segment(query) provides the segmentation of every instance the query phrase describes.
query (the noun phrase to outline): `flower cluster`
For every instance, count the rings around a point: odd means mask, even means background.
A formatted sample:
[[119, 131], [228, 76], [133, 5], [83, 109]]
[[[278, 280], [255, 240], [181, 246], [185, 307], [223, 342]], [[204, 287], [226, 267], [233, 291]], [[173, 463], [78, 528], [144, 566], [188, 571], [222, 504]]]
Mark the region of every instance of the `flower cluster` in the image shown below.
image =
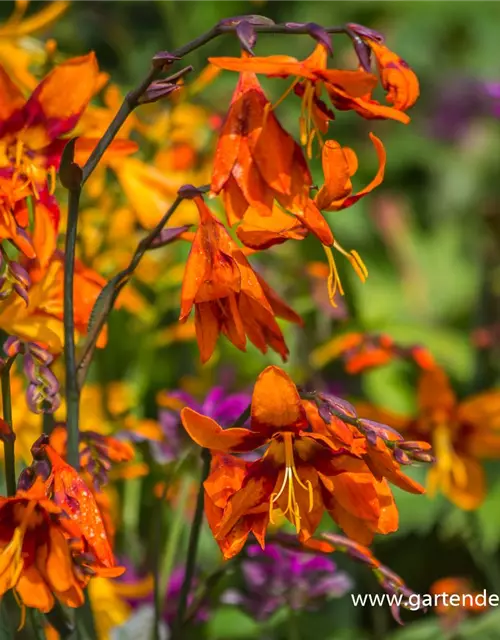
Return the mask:
[[[306, 324], [284, 293], [271, 287], [259, 258], [274, 247], [306, 240], [327, 256], [315, 271], [333, 307], [344, 291], [332, 250], [343, 254], [363, 283], [369, 273], [357, 250], [346, 250], [329, 227], [332, 214], [352, 207], [384, 182], [387, 154], [380, 136], [365, 130], [366, 142], [379, 164], [370, 182], [359, 189], [354, 186], [364, 149], [351, 150], [334, 130], [344, 111], [367, 121], [387, 120], [405, 124], [420, 92], [417, 77], [408, 64], [388, 48], [380, 34], [358, 24], [326, 29], [312, 23], [278, 25], [258, 15], [224, 19], [205, 35], [174, 52], [157, 52], [145, 79], [126, 95], [100, 70], [94, 52], [65, 60], [53, 42], [13, 64], [0, 52], [0, 299], [2, 422], [7, 497], [0, 498], [0, 597], [11, 589], [22, 611], [33, 607], [58, 622], [58, 602], [77, 610], [85, 603], [85, 589], [98, 610], [100, 588], [112, 594], [120, 613], [113, 625], [98, 626], [103, 638], [131, 614], [134, 599], [154, 601], [154, 634], [160, 638], [165, 621], [179, 639], [186, 621], [203, 618], [209, 594], [195, 577], [196, 551], [204, 514], [224, 559], [240, 563], [246, 585], [239, 591], [225, 589], [222, 601], [238, 603], [262, 620], [280, 607], [312, 608], [347, 591], [352, 581], [325, 555], [334, 549], [313, 538], [321, 523], [333, 521], [350, 539], [331, 538], [338, 548], [347, 549], [371, 567], [387, 592], [409, 594], [406, 585], [363, 548], [377, 535], [396, 532], [400, 518], [391, 485], [417, 495], [425, 489], [402, 470], [414, 463], [432, 463], [431, 444], [441, 458], [433, 473], [446, 487], [463, 485], [472, 472], [451, 453], [441, 409], [462, 416], [445, 391], [438, 407], [423, 399], [425, 420], [440, 424], [431, 438], [425, 422], [413, 420], [404, 435], [337, 396], [298, 388], [284, 369], [268, 365], [257, 378], [252, 392], [225, 393], [238, 380], [212, 389], [201, 403], [185, 391], [162, 391], [170, 378], [167, 365], [138, 346], [141, 363], [126, 382], [107, 377], [105, 356], [92, 363], [95, 350], [108, 344], [107, 321], [115, 305], [127, 311], [142, 339], [160, 350], [169, 343], [197, 339], [203, 392], [218, 352], [220, 334], [243, 353], [252, 345], [262, 354], [274, 351], [285, 362], [294, 352], [282, 320], [304, 332]], [[341, 336], [327, 356], [343, 355], [351, 374], [403, 356], [417, 362], [424, 376], [437, 376], [434, 362], [424, 348], [399, 348], [389, 337], [356, 333]], [[152, 503], [171, 509], [164, 565], [159, 561], [165, 518], [159, 513], [148, 532], [151, 547], [142, 559], [135, 545], [142, 523], [135, 522], [130, 538], [117, 532], [118, 506], [137, 505], [142, 491]], [[25, 19], [26, 2], [18, 2], [11, 18], [0, 30], [15, 49], [24, 51], [20, 36], [49, 24], [68, 8], [69, 2], [52, 3]], [[175, 69], [185, 55], [226, 32], [234, 32], [242, 48], [240, 57], [207, 57], [208, 67], [190, 83], [191, 65]], [[304, 60], [284, 54], [262, 57], [253, 53], [259, 33], [304, 34], [315, 43]], [[192, 100], [224, 71], [239, 74], [225, 115]], [[134, 397], [143, 373], [154, 371], [159, 417], [151, 418], [148, 403]], [[334, 32], [348, 37], [353, 46], [354, 68], [338, 69], [330, 38]], [[194, 511], [186, 567], [174, 567], [186, 509]], [[194, 443], [202, 448], [203, 474], [196, 501], [192, 479]], [[281, 98], [272, 103], [258, 77], [289, 83]], [[284, 128], [280, 105], [298, 103], [299, 121]], [[109, 582], [131, 565], [145, 567], [146, 578]], [[135, 560], [119, 566], [114, 555], [115, 536]], [[287, 520], [296, 531], [287, 541], [276, 532]], [[314, 176], [314, 157], [321, 159], [321, 179]], [[252, 532], [260, 546], [244, 544]], [[117, 338], [126, 353], [128, 346], [117, 331]], [[161, 473], [160, 483], [145, 477]]]

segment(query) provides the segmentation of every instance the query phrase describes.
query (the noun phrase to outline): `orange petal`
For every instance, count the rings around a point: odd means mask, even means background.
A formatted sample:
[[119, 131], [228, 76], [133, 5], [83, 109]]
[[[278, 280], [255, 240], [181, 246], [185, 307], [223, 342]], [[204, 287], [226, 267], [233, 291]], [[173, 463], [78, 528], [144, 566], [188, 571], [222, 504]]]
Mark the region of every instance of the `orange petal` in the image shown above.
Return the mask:
[[395, 109], [405, 110], [411, 107], [415, 103], [419, 96], [419, 83], [416, 75], [406, 62], [384, 45], [371, 40], [366, 39], [365, 41], [370, 47], [375, 55], [381, 76], [382, 83], [387, 93], [387, 101], [393, 103]]
[[312, 200], [308, 200], [304, 209], [299, 212], [293, 211], [294, 214], [325, 246], [331, 246], [334, 242], [334, 236], [327, 222], [316, 205]]
[[51, 610], [54, 605], [54, 598], [49, 588], [37, 568], [33, 565], [23, 570], [23, 573], [17, 584], [16, 589], [24, 605], [28, 607], [39, 609], [42, 613], [46, 613]]
[[297, 218], [289, 215], [282, 211], [280, 207], [274, 204], [271, 217], [263, 217], [253, 209], [247, 209], [244, 219], [237, 229], [237, 236], [244, 245], [253, 249], [262, 250], [284, 242], [289, 239], [293, 239], [300, 240], [307, 236], [308, 231]]
[[355, 98], [357, 97], [361, 98], [366, 95], [371, 93], [378, 83], [377, 77], [373, 74], [363, 71], [341, 70], [333, 69], [316, 70], [316, 75], [330, 84], [342, 90], [350, 96]]
[[227, 217], [228, 224], [231, 226], [242, 220], [248, 209], [248, 203], [241, 190], [234, 178], [231, 175], [225, 184], [223, 192], [224, 209]]
[[285, 302], [276, 292], [275, 290], [271, 288], [263, 278], [257, 272], [256, 275], [257, 279], [271, 307], [272, 311], [276, 317], [281, 318], [299, 325], [300, 326], [304, 325], [302, 318], [290, 307]]
[[200, 353], [200, 358], [202, 363], [207, 362], [213, 354], [221, 329], [221, 323], [213, 303], [209, 302], [197, 304], [195, 308], [195, 326], [196, 336]]
[[448, 415], [455, 408], [456, 402], [456, 397], [444, 370], [438, 367], [435, 367], [429, 370], [422, 371], [419, 381], [418, 388], [418, 402], [420, 413], [426, 416], [433, 417], [435, 414], [438, 419]]
[[224, 539], [238, 522], [249, 513], [254, 514], [260, 511], [269, 512], [269, 500], [275, 486], [278, 475], [278, 469], [264, 458], [256, 461], [249, 468], [242, 487], [228, 500], [215, 534], [216, 540]]
[[67, 542], [62, 532], [52, 526], [50, 529], [50, 540], [49, 553], [46, 561], [45, 570], [50, 583], [54, 590], [59, 591], [65, 591], [71, 588], [74, 581], [71, 556], [69, 551]]
[[221, 57], [209, 58], [208, 61], [212, 64], [220, 68], [231, 71], [261, 73], [265, 75], [272, 76], [286, 77], [290, 75], [313, 79], [316, 77], [311, 69], [295, 58], [287, 55], [272, 55], [265, 57], [253, 57], [243, 58]]
[[251, 154], [264, 181], [277, 192], [286, 195], [291, 194], [292, 178], [292, 164], [294, 157], [296, 143], [280, 124], [273, 111], [269, 111], [264, 118], [262, 129], [254, 144], [252, 144], [253, 137], [249, 139]]
[[26, 106], [29, 108], [33, 103], [40, 105], [46, 118], [53, 120], [58, 120], [67, 123], [66, 131], [73, 127], [81, 114], [88, 104], [95, 91], [98, 78], [98, 68], [95, 54], [92, 52], [86, 55], [70, 59], [56, 66], [40, 83], [31, 96]]
[[350, 164], [348, 158], [339, 143], [333, 140], [327, 140], [324, 145], [322, 151], [322, 164], [324, 176], [324, 184], [314, 199], [319, 210], [326, 209], [335, 201], [344, 198], [351, 193], [352, 189], [350, 178], [352, 174]]
[[244, 428], [238, 428], [222, 429], [214, 420], [195, 411], [186, 406], [181, 412], [181, 420], [184, 427], [193, 441], [202, 447], [225, 452], [245, 452], [254, 450], [265, 443], [265, 438], [261, 435]]
[[408, 124], [411, 120], [406, 114], [394, 108], [382, 105], [377, 101], [354, 96], [334, 85], [327, 83], [325, 86], [332, 102], [335, 108], [341, 110], [353, 110], [366, 119], [390, 119], [398, 121], [404, 124]]
[[[386, 162], [386, 153], [382, 141], [371, 132], [369, 135], [375, 147], [377, 153], [379, 164], [377, 172], [374, 178], [368, 185], [356, 194], [348, 197], [342, 202], [341, 208], [346, 208], [356, 203], [357, 201], [365, 196], [382, 183], [384, 177]], [[337, 210], [339, 207], [339, 203], [334, 203], [333, 210]]]
[[22, 92], [14, 83], [7, 72], [1, 64], [0, 66], [0, 93], [1, 97], [0, 106], [0, 121], [5, 121], [17, 110], [21, 108], [25, 103], [25, 99]]
[[284, 428], [288, 429], [299, 428], [306, 424], [305, 413], [301, 403], [300, 397], [294, 383], [283, 370], [275, 366], [269, 366], [258, 377], [253, 391], [251, 408], [252, 426], [263, 432], [271, 433]]
[[[460, 508], [464, 510], [473, 510], [478, 508], [484, 500], [486, 495], [486, 486], [484, 470], [479, 462], [469, 457], [461, 456], [460, 459], [464, 467], [466, 482], [465, 486], [459, 486], [455, 480], [455, 476], [451, 473], [449, 486], [445, 486], [441, 485], [441, 490], [446, 497]], [[435, 467], [428, 474], [435, 472]]]
[[[114, 139], [107, 148], [102, 158], [104, 162], [132, 154], [137, 151], [139, 147], [137, 143], [131, 140], [123, 139]], [[87, 161], [92, 151], [93, 151], [99, 140], [98, 138], [91, 138], [81, 137], [77, 139], [75, 146], [75, 154], [74, 161], [81, 166]]]

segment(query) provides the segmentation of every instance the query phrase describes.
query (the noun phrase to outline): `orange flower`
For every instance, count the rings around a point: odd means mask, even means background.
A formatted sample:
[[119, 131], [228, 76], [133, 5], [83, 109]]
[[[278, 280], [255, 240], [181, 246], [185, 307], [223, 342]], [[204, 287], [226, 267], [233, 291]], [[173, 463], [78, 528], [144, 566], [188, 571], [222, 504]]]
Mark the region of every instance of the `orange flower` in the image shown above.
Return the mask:
[[83, 588], [88, 584], [91, 575], [116, 576], [124, 572], [122, 567], [108, 566], [90, 556], [88, 540], [82, 532], [78, 522], [71, 521], [63, 509], [47, 497], [45, 483], [39, 477], [27, 491], [19, 490], [15, 496], [10, 498], [0, 498], [0, 595], [13, 588], [22, 605], [36, 608], [45, 613], [51, 610], [54, 605], [54, 596], [70, 607], [82, 606], [84, 599]]
[[339, 143], [333, 140], [328, 140], [322, 148], [322, 164], [325, 181], [315, 198], [315, 204], [320, 210], [337, 211], [351, 206], [369, 193], [383, 182], [386, 159], [386, 155], [384, 147], [380, 139], [370, 132], [370, 138], [374, 145], [378, 156], [379, 166], [376, 176], [367, 186], [356, 194], [352, 194], [353, 189], [351, 178], [356, 172], [358, 167], [358, 161], [355, 153], [350, 148], [341, 147]]
[[324, 44], [318, 44], [310, 56], [302, 61], [290, 56], [276, 55], [265, 57], [254, 57], [232, 58], [228, 57], [210, 58], [210, 62], [220, 68], [233, 71], [261, 73], [270, 77], [296, 77], [292, 85], [278, 102], [278, 105], [292, 90], [302, 98], [300, 125], [301, 143], [307, 148], [308, 157], [312, 157], [312, 145], [315, 135], [322, 144], [323, 135], [327, 132], [329, 122], [334, 119], [334, 115], [320, 98], [323, 86], [329, 91], [330, 87], [334, 87], [348, 95], [361, 96], [372, 90], [377, 83], [376, 77], [363, 71], [327, 69], [328, 52]]
[[[46, 202], [47, 191], [43, 191], [36, 205], [34, 228], [31, 238], [36, 258], [22, 261], [22, 265], [27, 271], [31, 284], [27, 304], [20, 296], [12, 296], [3, 303], [0, 312], [0, 327], [9, 334], [19, 336], [22, 340], [42, 343], [51, 353], [57, 354], [63, 350], [63, 286], [64, 254], [55, 248], [58, 229], [58, 218], [54, 219], [51, 196]], [[86, 333], [91, 312], [95, 302], [106, 281], [94, 271], [84, 266], [78, 259], [75, 265], [75, 327], [80, 334]], [[106, 345], [106, 331], [99, 336], [98, 347]]]
[[18, 176], [13, 179], [7, 178], [0, 176], [0, 241], [7, 240], [11, 241], [16, 248], [29, 258], [35, 257], [35, 254], [32, 242], [25, 230], [26, 224], [21, 224], [19, 217], [19, 210], [25, 200], [31, 193], [29, 186]]
[[397, 529], [397, 510], [385, 477], [408, 490], [419, 491], [424, 490], [400, 473], [397, 463], [389, 464], [390, 453], [381, 447], [374, 452], [367, 452], [366, 440], [356, 439], [346, 430], [346, 438], [339, 437], [335, 431], [319, 430], [315, 422], [322, 419], [302, 402], [295, 386], [285, 372], [277, 367], [272, 366], [265, 369], [258, 378], [253, 392], [251, 410], [251, 428], [222, 429], [214, 420], [186, 407], [180, 412], [183, 426], [195, 442], [203, 447], [227, 454], [236, 454], [268, 445], [262, 457], [251, 464], [226, 457], [222, 466], [215, 462], [205, 484], [208, 520], [226, 559], [238, 553], [251, 530], [263, 546], [265, 531], [276, 507], [294, 524], [301, 540], [305, 541], [313, 535], [325, 511], [352, 537], [362, 543], [369, 542], [375, 532], [386, 533]]
[[223, 225], [212, 214], [201, 197], [196, 197], [194, 201], [199, 211], [200, 221], [187, 262], [182, 288], [180, 321], [185, 323], [194, 305], [196, 333], [202, 362], [206, 362], [213, 353], [218, 337], [221, 332], [238, 348], [245, 351], [247, 337], [264, 354], [269, 346], [286, 359], [288, 352], [282, 333], [274, 317], [283, 317], [301, 325], [301, 320], [253, 270], [242, 252], [232, 240]]
[[84, 601], [83, 592], [74, 570], [72, 555], [60, 509], [45, 496], [43, 483], [36, 483], [29, 491], [19, 491], [14, 498], [0, 498], [0, 595], [13, 587], [23, 604], [47, 612], [54, 606], [54, 595], [69, 607], [80, 607]]
[[386, 98], [398, 111], [405, 111], [414, 105], [419, 96], [419, 84], [417, 76], [404, 60], [382, 43], [364, 36], [363, 40], [371, 49], [376, 59], [377, 64], [382, 84], [387, 93]]
[[100, 575], [114, 576], [121, 575], [123, 568], [115, 566], [115, 561], [112, 550], [107, 537], [103, 520], [95, 499], [91, 491], [76, 470], [64, 461], [55, 450], [49, 445], [47, 436], [41, 436], [32, 448], [33, 458], [38, 461], [47, 461], [50, 466], [50, 473], [45, 483], [46, 492], [78, 528], [85, 543], [85, 549], [92, 554], [95, 560], [95, 564], [103, 569]]
[[309, 209], [309, 192], [312, 185], [312, 178], [300, 147], [279, 123], [255, 75], [247, 72], [241, 74], [225, 121], [221, 130], [215, 156], [211, 190], [215, 194], [222, 194], [228, 221], [230, 226], [250, 215], [260, 215], [270, 219], [270, 224], [280, 211], [276, 201], [300, 221], [326, 244], [332, 244], [331, 232], [322, 217]]
[[[456, 618], [455, 622], [459, 622], [463, 619], [466, 612], [475, 613], [480, 613], [485, 611], [488, 607], [487, 597], [479, 592], [474, 591], [469, 579], [461, 577], [446, 577], [438, 580], [433, 583], [430, 588], [430, 594], [437, 596], [446, 594], [448, 596], [458, 595], [460, 604], [458, 607], [438, 602], [435, 607], [437, 615], [444, 615], [452, 618]], [[477, 603], [480, 596], [483, 603]]]
[[41, 81], [27, 101], [2, 67], [0, 67], [0, 89], [4, 98], [0, 114], [0, 164], [9, 167], [29, 180], [34, 195], [38, 196], [39, 189], [46, 183], [47, 175], [51, 175], [55, 188], [55, 173], [65, 142], [60, 138], [73, 129], [97, 88], [98, 68], [94, 53], [69, 60], [56, 67]]
[[377, 408], [367, 409], [373, 419], [384, 421], [410, 437], [426, 441], [432, 445], [437, 460], [428, 475], [428, 491], [431, 496], [439, 490], [451, 501], [464, 510], [478, 509], [485, 497], [486, 487], [484, 471], [479, 460], [500, 457], [500, 392], [496, 390], [488, 391], [459, 402], [446, 374], [440, 367], [435, 366], [421, 372], [418, 388], [418, 415], [411, 417], [398, 416]]

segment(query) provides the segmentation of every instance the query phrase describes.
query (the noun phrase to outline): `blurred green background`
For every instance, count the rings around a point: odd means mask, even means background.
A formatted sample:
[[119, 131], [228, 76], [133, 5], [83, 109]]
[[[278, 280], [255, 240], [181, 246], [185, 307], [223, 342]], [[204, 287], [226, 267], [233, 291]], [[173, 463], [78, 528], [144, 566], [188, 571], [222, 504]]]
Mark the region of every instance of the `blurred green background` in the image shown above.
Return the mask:
[[[310, 353], [338, 332], [356, 329], [387, 333], [404, 344], [418, 342], [428, 347], [450, 375], [460, 396], [494, 386], [498, 381], [498, 346], [478, 351], [472, 336], [475, 329], [500, 322], [500, 119], [500, 100], [488, 95], [486, 83], [500, 82], [499, 47], [500, 2], [152, 2], [76, 2], [52, 30], [62, 52], [75, 55], [95, 49], [102, 69], [127, 90], [143, 75], [155, 51], [173, 49], [197, 36], [224, 17], [256, 12], [280, 22], [316, 22], [326, 26], [354, 21], [384, 33], [387, 44], [409, 63], [421, 81], [421, 98], [411, 112], [412, 121], [407, 127], [394, 122], [364, 121], [349, 112], [340, 114], [329, 135], [355, 150], [361, 163], [355, 184], [360, 187], [369, 182], [377, 167], [367, 132], [372, 131], [382, 138], [388, 155], [385, 181], [375, 192], [349, 210], [328, 215], [335, 234], [346, 248], [357, 248], [371, 273], [363, 286], [339, 258], [342, 277], [346, 284], [349, 319], [336, 320], [324, 309], [317, 310], [305, 268], [308, 261], [325, 259], [320, 246], [312, 239], [274, 249], [261, 260], [266, 277], [306, 319], [306, 331], [286, 330], [292, 356], [286, 368], [300, 381], [307, 382], [313, 374]], [[401, 524], [399, 532], [375, 543], [374, 553], [419, 593], [428, 592], [433, 581], [446, 576], [468, 576], [476, 589], [500, 594], [500, 464], [493, 462], [488, 465], [489, 496], [478, 512], [463, 513], [440, 497], [433, 500], [397, 492]], [[155, 397], [158, 390], [177, 387], [183, 378], [200, 374], [194, 344], [182, 343], [155, 350], [148, 341], [149, 321], [116, 312], [110, 324], [110, 344], [98, 357], [96, 370], [103, 379], [141, 380], [142, 415], [156, 417]], [[466, 621], [450, 636], [433, 614], [402, 613], [407, 626], [399, 631], [387, 608], [354, 609], [348, 596], [332, 602], [320, 613], [300, 615], [300, 638], [341, 640], [386, 639], [422, 640], [444, 638], [500, 639], [500, 610]], [[395, 364], [365, 375], [362, 380], [348, 379], [339, 364], [330, 363], [313, 378], [336, 386], [346, 395], [361, 396], [398, 411], [410, 412], [415, 406], [415, 375], [407, 365]], [[209, 369], [208, 379], [215, 382], [226, 364], [235, 372], [239, 386], [247, 386], [273, 357], [262, 357], [253, 347], [244, 355], [224, 343], [217, 366]], [[213, 615], [205, 632], [211, 640], [261, 637], [250, 620], [231, 608], [223, 608]], [[280, 52], [302, 57], [310, 52], [314, 43], [306, 36], [261, 36], [255, 50], [260, 55]], [[195, 100], [220, 114], [224, 113], [236, 77], [227, 72]], [[237, 55], [237, 41], [230, 35], [218, 39], [186, 58], [199, 71], [209, 55]], [[375, 592], [377, 583], [365, 569], [340, 557], [338, 563], [353, 575], [358, 592]], [[336, 36], [334, 65], [348, 66], [354, 63], [345, 37]], [[290, 101], [278, 111], [286, 127], [295, 132], [299, 103]], [[157, 328], [174, 323], [178, 310], [178, 295], [171, 296]], [[153, 513], [146, 503], [142, 508], [141, 535], [146, 536]], [[262, 82], [276, 98], [285, 87], [283, 81]], [[213, 558], [216, 553], [207, 533], [202, 557]], [[267, 637], [287, 637], [279, 622]], [[424, 479], [425, 468], [410, 471]]]

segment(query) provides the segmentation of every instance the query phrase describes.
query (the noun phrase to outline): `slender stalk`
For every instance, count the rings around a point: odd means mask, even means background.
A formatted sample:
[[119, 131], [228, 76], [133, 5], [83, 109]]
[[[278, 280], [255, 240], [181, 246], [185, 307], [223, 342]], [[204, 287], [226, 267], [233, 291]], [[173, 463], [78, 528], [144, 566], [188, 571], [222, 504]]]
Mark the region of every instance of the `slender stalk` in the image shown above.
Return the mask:
[[102, 301], [103, 305], [89, 330], [76, 367], [77, 381], [80, 389], [84, 384], [91, 358], [95, 348], [99, 336], [104, 326], [121, 290], [126, 284], [141, 261], [144, 255], [183, 200], [183, 196], [178, 196], [168, 210], [157, 224], [139, 244], [128, 266], [111, 279], [103, 290], [109, 294], [107, 298]]
[[162, 611], [169, 585], [171, 573], [174, 567], [176, 556], [183, 530], [186, 503], [189, 495], [193, 480], [189, 477], [182, 477], [181, 484], [177, 497], [177, 504], [173, 519], [170, 526], [160, 578], [160, 592], [163, 598], [160, 609]]
[[10, 359], [5, 365], [1, 373], [1, 389], [3, 409], [3, 417], [9, 428], [10, 433], [3, 437], [5, 465], [5, 473], [7, 492], [9, 496], [15, 495], [16, 491], [15, 449], [14, 451], [15, 435], [13, 428], [12, 405], [10, 378], [10, 370], [14, 359]]
[[211, 456], [209, 450], [203, 448], [202, 453], [203, 463], [198, 494], [196, 507], [192, 522], [185, 568], [184, 579], [181, 588], [176, 617], [173, 625], [172, 636], [172, 640], [181, 640], [186, 615], [188, 599], [195, 570], [199, 539], [203, 520], [204, 504], [204, 482], [208, 476], [210, 468]]
[[66, 375], [66, 405], [67, 417], [66, 421], [67, 431], [67, 457], [68, 463], [78, 470], [79, 466], [79, 409], [80, 393], [76, 373], [74, 306], [74, 273], [78, 216], [81, 187], [69, 190], [68, 211], [68, 219], [65, 246], [64, 271], [64, 348]]

